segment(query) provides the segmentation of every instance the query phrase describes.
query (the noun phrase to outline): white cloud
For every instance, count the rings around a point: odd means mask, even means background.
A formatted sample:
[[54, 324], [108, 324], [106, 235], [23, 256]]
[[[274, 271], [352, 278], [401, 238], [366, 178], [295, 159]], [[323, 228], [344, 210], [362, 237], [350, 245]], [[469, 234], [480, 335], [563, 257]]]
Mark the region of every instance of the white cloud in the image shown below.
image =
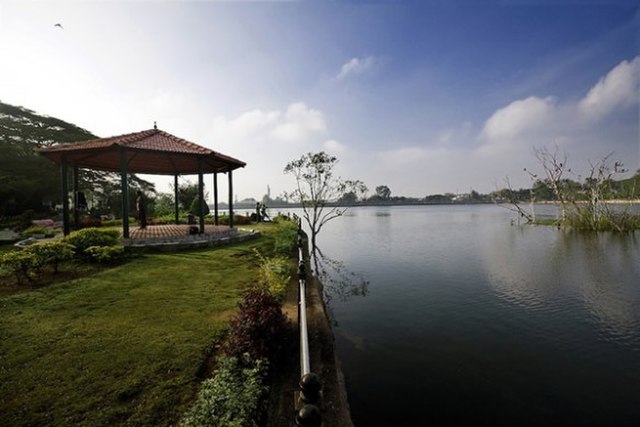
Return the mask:
[[312, 134], [316, 133], [323, 134], [326, 130], [326, 124], [323, 113], [317, 110], [308, 108], [304, 103], [299, 102], [289, 105], [286, 111], [282, 116], [280, 121], [276, 127], [272, 131], [273, 136], [283, 141], [291, 142], [295, 142], [303, 140]]
[[556, 107], [554, 100], [550, 97], [544, 98], [532, 97], [521, 100], [517, 100], [505, 107], [497, 110], [486, 122], [482, 132], [483, 136], [490, 140], [498, 140], [514, 138], [526, 132], [539, 129], [547, 125], [553, 118], [554, 111]]
[[536, 168], [536, 162], [532, 152], [532, 147], [556, 144], [568, 154], [571, 167], [578, 174], [588, 169], [588, 160], [596, 160], [614, 150], [616, 160], [622, 159], [631, 170], [637, 169], [640, 152], [637, 137], [637, 123], [622, 126], [619, 114], [637, 105], [638, 95], [640, 56], [630, 61], [624, 61], [612, 69], [587, 91], [583, 97], [573, 101], [563, 101], [555, 97], [534, 96], [514, 101], [494, 111], [477, 131], [468, 121], [455, 128], [444, 129], [422, 144], [403, 145], [393, 143], [397, 148], [374, 153], [370, 164], [355, 172], [367, 182], [379, 182], [379, 171], [385, 171], [385, 182], [391, 189], [402, 188], [405, 194], [419, 196], [432, 193], [451, 191], [467, 192], [472, 188], [486, 193], [504, 185], [503, 178], [509, 176], [514, 187], [525, 187], [531, 184], [529, 178], [523, 171], [523, 167]]
[[294, 102], [284, 108], [271, 110], [257, 109], [245, 112], [235, 117], [218, 116], [214, 118], [213, 123], [204, 140], [211, 141], [212, 148], [247, 162], [249, 173], [239, 170], [234, 176], [239, 192], [239, 197], [260, 197], [265, 193], [266, 185], [270, 185], [275, 196], [292, 187], [291, 178], [282, 173], [285, 164], [307, 152], [324, 150], [336, 153], [345, 152], [346, 147], [338, 142], [327, 138], [329, 132], [324, 113], [301, 102]]
[[441, 148], [434, 148], [426, 146], [408, 146], [390, 150], [383, 151], [378, 154], [378, 159], [382, 161], [387, 162], [395, 166], [401, 167], [418, 162], [426, 162], [434, 160], [439, 156], [446, 153], [448, 150]]
[[215, 139], [231, 142], [237, 141], [244, 143], [260, 140], [268, 140], [274, 143], [277, 142], [298, 143], [302, 144], [326, 133], [326, 123], [322, 112], [308, 107], [302, 102], [289, 104], [285, 111], [279, 110], [269, 110], [255, 109], [241, 114], [237, 117], [230, 119], [224, 116], [215, 116], [212, 130]]
[[590, 119], [595, 119], [603, 117], [618, 107], [623, 107], [631, 105], [638, 102], [640, 75], [640, 57], [636, 57], [631, 61], [623, 61], [597, 82], [580, 102], [579, 107], [580, 113]]
[[614, 126], [608, 116], [616, 110], [621, 110], [638, 103], [640, 79], [640, 56], [630, 61], [623, 61], [605, 75], [579, 101], [560, 102], [553, 97], [542, 98], [533, 96], [513, 102], [506, 106], [495, 111], [485, 123], [479, 138], [481, 145], [479, 150], [487, 156], [495, 152], [512, 152], [524, 147], [530, 150], [532, 146], [538, 146], [555, 143], [570, 143], [577, 140], [587, 141], [604, 135], [607, 129], [611, 131]]
[[347, 152], [347, 147], [343, 144], [333, 139], [329, 139], [323, 143], [323, 147], [324, 151], [337, 156], [344, 156]]
[[336, 77], [339, 81], [350, 76], [358, 75], [372, 70], [377, 67], [381, 65], [382, 61], [380, 58], [373, 56], [366, 56], [368, 57], [358, 58], [356, 57], [352, 58], [344, 64], [342, 66], [340, 71]]

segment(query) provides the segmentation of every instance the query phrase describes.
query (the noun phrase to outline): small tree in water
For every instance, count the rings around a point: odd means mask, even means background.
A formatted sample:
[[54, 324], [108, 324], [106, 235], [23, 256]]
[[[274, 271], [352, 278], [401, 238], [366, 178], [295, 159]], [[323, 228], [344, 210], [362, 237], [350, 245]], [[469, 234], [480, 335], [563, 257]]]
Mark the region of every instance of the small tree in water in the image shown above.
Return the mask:
[[311, 233], [312, 251], [316, 251], [316, 236], [327, 222], [343, 215], [350, 206], [338, 206], [335, 202], [340, 200], [342, 205], [346, 199], [354, 199], [344, 197], [347, 193], [352, 193], [361, 198], [367, 192], [367, 188], [363, 182], [357, 180], [353, 181], [348, 180], [344, 181], [339, 177], [334, 176], [334, 168], [338, 162], [337, 158], [324, 152], [308, 153], [296, 160], [289, 162], [284, 169], [284, 173], [291, 174], [296, 178], [297, 188], [286, 196], [302, 205], [304, 218], [309, 227]]

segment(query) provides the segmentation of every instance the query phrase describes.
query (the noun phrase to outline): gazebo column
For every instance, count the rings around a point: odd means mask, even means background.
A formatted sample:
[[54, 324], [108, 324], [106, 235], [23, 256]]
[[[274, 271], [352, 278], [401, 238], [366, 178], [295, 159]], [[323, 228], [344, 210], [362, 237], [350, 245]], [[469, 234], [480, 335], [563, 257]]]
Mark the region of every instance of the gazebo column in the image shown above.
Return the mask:
[[213, 181], [214, 203], [214, 223], [216, 226], [219, 225], [218, 210], [218, 200], [217, 179], [217, 172], [214, 172], [213, 177]]
[[65, 159], [63, 156], [61, 163], [61, 194], [62, 198], [63, 218], [63, 232], [66, 237], [70, 232], [69, 215], [68, 186], [68, 167]]
[[129, 195], [127, 169], [127, 156], [125, 150], [121, 150], [120, 154], [121, 158], [121, 180], [122, 202], [122, 214], [123, 236], [125, 238], [129, 238]]
[[79, 215], [78, 202], [79, 196], [78, 198], [79, 184], [79, 170], [77, 166], [73, 166], [73, 210], [74, 226], [76, 230], [80, 229], [79, 224]]
[[179, 202], [178, 195], [179, 191], [178, 186], [178, 174], [174, 174], [174, 197], [175, 217], [175, 223], [179, 225]]
[[233, 207], [233, 187], [232, 170], [229, 170], [228, 176], [229, 180], [229, 224], [230, 228], [233, 228], [234, 224]]
[[204, 207], [204, 191], [203, 170], [202, 159], [200, 156], [198, 159], [198, 194], [199, 202], [198, 206], [199, 212], [199, 229], [200, 234], [203, 234], [205, 230]]

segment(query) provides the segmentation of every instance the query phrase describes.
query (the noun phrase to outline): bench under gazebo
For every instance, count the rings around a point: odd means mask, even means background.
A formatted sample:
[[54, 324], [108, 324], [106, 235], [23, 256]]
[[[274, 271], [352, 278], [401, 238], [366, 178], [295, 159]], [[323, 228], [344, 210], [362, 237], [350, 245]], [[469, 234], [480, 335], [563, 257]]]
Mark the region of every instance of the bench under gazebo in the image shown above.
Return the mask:
[[[122, 201], [122, 218], [123, 236], [126, 240], [131, 237], [129, 223], [129, 192], [128, 175], [132, 173], [174, 176], [176, 225], [179, 223], [178, 188], [178, 177], [182, 175], [198, 175], [199, 220], [198, 229], [199, 235], [219, 228], [217, 179], [219, 173], [228, 174], [229, 194], [229, 227], [233, 230], [233, 186], [232, 173], [235, 169], [244, 167], [246, 163], [157, 129], [155, 123], [153, 129], [113, 137], [96, 139], [82, 142], [58, 144], [37, 150], [44, 156], [60, 165], [62, 182], [63, 229], [66, 236], [70, 231], [70, 220], [68, 170], [73, 169], [74, 223], [78, 225], [78, 214], [77, 201], [79, 168], [115, 172], [119, 172], [121, 177]], [[205, 225], [204, 194], [204, 174], [213, 174], [214, 214], [214, 226]]]

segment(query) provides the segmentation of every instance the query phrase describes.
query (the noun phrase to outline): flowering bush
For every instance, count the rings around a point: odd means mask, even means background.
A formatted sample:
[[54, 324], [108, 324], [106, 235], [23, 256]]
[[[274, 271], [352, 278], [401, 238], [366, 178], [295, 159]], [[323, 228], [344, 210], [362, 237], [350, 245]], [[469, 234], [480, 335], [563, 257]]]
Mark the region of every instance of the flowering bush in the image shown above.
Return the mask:
[[182, 419], [181, 425], [187, 427], [213, 426], [236, 427], [257, 427], [264, 410], [264, 398], [268, 389], [263, 383], [263, 378], [265, 373], [264, 364], [260, 361], [243, 368], [236, 357], [219, 357], [218, 362], [218, 367], [213, 378], [204, 381], [199, 392], [197, 401]]
[[260, 267], [258, 273], [258, 280], [276, 299], [281, 301], [284, 297], [286, 292], [287, 286], [291, 278], [290, 274], [291, 268], [290, 261], [288, 258], [279, 256], [273, 257], [263, 257], [256, 249], [255, 252], [260, 261]]
[[267, 358], [269, 360], [278, 354], [286, 330], [287, 320], [281, 309], [281, 303], [264, 288], [257, 287], [248, 291], [239, 305], [239, 311], [231, 321], [229, 337], [225, 345], [226, 353], [231, 356], [242, 357], [245, 353], [255, 360]]

